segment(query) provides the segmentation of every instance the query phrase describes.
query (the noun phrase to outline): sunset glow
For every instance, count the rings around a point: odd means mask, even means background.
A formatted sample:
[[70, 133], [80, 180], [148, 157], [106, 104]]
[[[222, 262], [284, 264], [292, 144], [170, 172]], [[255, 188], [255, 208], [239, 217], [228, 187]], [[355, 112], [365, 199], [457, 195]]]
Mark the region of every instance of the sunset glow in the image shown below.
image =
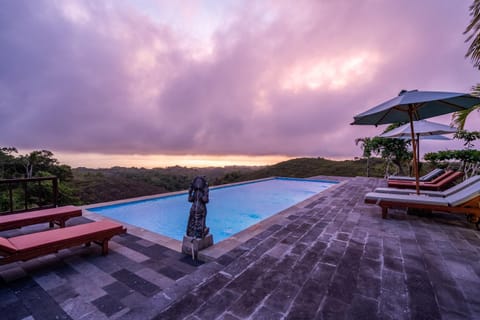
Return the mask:
[[80, 154], [68, 153], [59, 153], [55, 155], [61, 163], [67, 163], [74, 167], [103, 168], [108, 168], [113, 166], [134, 167], [154, 168], [174, 166], [175, 165], [189, 167], [213, 167], [236, 166], [261, 166], [270, 165], [290, 159], [290, 157], [284, 156], [246, 156], [224, 155], [219, 156], [211, 155], [119, 155], [117, 154], [107, 155], [95, 153], [84, 153]]

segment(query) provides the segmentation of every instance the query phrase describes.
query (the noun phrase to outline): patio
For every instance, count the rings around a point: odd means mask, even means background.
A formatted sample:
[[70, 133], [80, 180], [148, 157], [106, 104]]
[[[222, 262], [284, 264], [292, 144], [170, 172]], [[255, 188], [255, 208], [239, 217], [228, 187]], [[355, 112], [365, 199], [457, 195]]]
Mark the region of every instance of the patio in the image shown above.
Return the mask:
[[[195, 265], [189, 257], [151, 241], [129, 234], [112, 238], [109, 256], [102, 257], [98, 246], [81, 247], [25, 262], [0, 266], [0, 311], [4, 319], [288, 319], [480, 319], [480, 234], [463, 216], [437, 213], [425, 216], [407, 215], [403, 211], [391, 210], [387, 220], [381, 219], [380, 207], [363, 203], [364, 194], [387, 183], [382, 179], [355, 177], [321, 193], [305, 207], [297, 207], [281, 224], [277, 223], [213, 261]], [[0, 233], [0, 236], [10, 236], [20, 231], [14, 230]], [[83, 217], [70, 220], [70, 224], [85, 222]], [[47, 227], [40, 225], [25, 230], [41, 229]]]

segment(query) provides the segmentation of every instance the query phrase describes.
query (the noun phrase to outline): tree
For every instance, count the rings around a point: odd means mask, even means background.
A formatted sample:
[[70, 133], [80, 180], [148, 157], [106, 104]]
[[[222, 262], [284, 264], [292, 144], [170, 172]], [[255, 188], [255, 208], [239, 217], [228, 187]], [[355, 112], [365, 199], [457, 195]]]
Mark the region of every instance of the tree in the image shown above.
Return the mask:
[[[469, 24], [463, 34], [468, 34], [466, 42], [471, 42], [466, 54], [466, 57], [471, 59], [474, 65], [474, 67], [480, 69], [480, 0], [474, 0], [470, 8], [470, 13], [471, 19]], [[474, 111], [480, 111], [480, 105], [479, 105], [472, 108], [454, 113], [452, 117], [452, 121], [454, 125], [461, 129], [464, 129], [466, 120], [470, 114]], [[480, 84], [476, 84], [472, 89], [472, 94], [480, 97]]]
[[478, 139], [480, 139], [480, 131], [473, 131], [459, 130], [455, 133], [454, 138], [457, 139], [464, 140], [464, 146], [468, 149], [472, 149], [474, 145], [473, 142]]
[[33, 177], [34, 167], [36, 171], [45, 171], [49, 172], [49, 170], [58, 165], [57, 159], [53, 158], [53, 152], [46, 150], [42, 150], [40, 151], [33, 151], [30, 153], [23, 156], [20, 156], [20, 160], [23, 165], [25, 169], [25, 177], [29, 178]]
[[366, 176], [369, 177], [370, 175], [370, 161], [372, 154], [372, 139], [368, 137], [363, 137], [365, 138], [359, 138], [355, 139], [355, 143], [356, 145], [361, 144], [361, 147], [363, 151], [363, 155], [361, 155], [367, 159], [367, 161]]
[[[457, 127], [462, 131], [465, 127], [466, 121], [469, 116], [475, 111], [480, 111], [480, 105], [478, 105], [471, 108], [460, 111], [453, 113], [452, 118], [452, 125], [456, 126]], [[480, 84], [478, 84], [472, 88], [472, 95], [480, 97]]]
[[16, 162], [15, 158], [14, 153], [18, 153], [17, 149], [13, 147], [1, 147], [0, 150], [0, 179], [2, 179], [11, 178], [15, 176], [16, 170]]
[[[367, 137], [363, 138], [358, 138], [354, 141], [357, 145], [360, 143], [363, 150], [363, 157], [367, 157], [367, 177], [369, 173], [370, 157], [374, 154], [379, 155], [386, 161], [385, 176], [389, 175], [391, 164], [395, 165], [399, 174], [405, 175], [403, 165], [405, 162], [411, 159], [412, 155], [407, 149], [408, 145], [410, 144], [410, 140], [378, 137], [371, 138]], [[404, 124], [402, 123], [393, 123], [386, 128], [383, 133], [388, 132]]]

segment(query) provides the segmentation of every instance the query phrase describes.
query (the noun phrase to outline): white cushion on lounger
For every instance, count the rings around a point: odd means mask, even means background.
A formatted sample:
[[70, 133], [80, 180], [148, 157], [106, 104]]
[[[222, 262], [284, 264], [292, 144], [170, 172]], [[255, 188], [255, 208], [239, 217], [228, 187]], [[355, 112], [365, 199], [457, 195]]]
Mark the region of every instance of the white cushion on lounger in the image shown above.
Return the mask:
[[418, 195], [414, 194], [412, 195], [392, 194], [371, 192], [366, 194], [365, 199], [366, 199], [378, 202], [383, 201], [388, 201], [402, 203], [409, 203], [422, 204], [444, 206], [448, 206], [449, 202], [445, 198], [439, 197], [430, 197], [423, 195]]

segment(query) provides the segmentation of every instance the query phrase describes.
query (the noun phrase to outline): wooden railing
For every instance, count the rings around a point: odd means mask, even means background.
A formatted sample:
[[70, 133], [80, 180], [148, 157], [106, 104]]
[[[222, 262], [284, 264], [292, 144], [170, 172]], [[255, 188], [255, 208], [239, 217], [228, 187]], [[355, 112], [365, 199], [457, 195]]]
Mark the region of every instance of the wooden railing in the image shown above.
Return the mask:
[[[2, 200], [0, 208], [0, 214], [17, 213], [32, 210], [55, 207], [58, 205], [58, 178], [54, 176], [48, 177], [23, 178], [19, 179], [0, 179], [0, 200]], [[41, 183], [51, 181], [51, 193], [46, 192], [43, 184]], [[15, 201], [15, 198], [20, 198], [21, 201]], [[17, 197], [14, 197], [14, 191], [15, 193]], [[23, 199], [21, 199], [21, 195], [23, 195]], [[22, 202], [21, 204], [17, 202]]]

